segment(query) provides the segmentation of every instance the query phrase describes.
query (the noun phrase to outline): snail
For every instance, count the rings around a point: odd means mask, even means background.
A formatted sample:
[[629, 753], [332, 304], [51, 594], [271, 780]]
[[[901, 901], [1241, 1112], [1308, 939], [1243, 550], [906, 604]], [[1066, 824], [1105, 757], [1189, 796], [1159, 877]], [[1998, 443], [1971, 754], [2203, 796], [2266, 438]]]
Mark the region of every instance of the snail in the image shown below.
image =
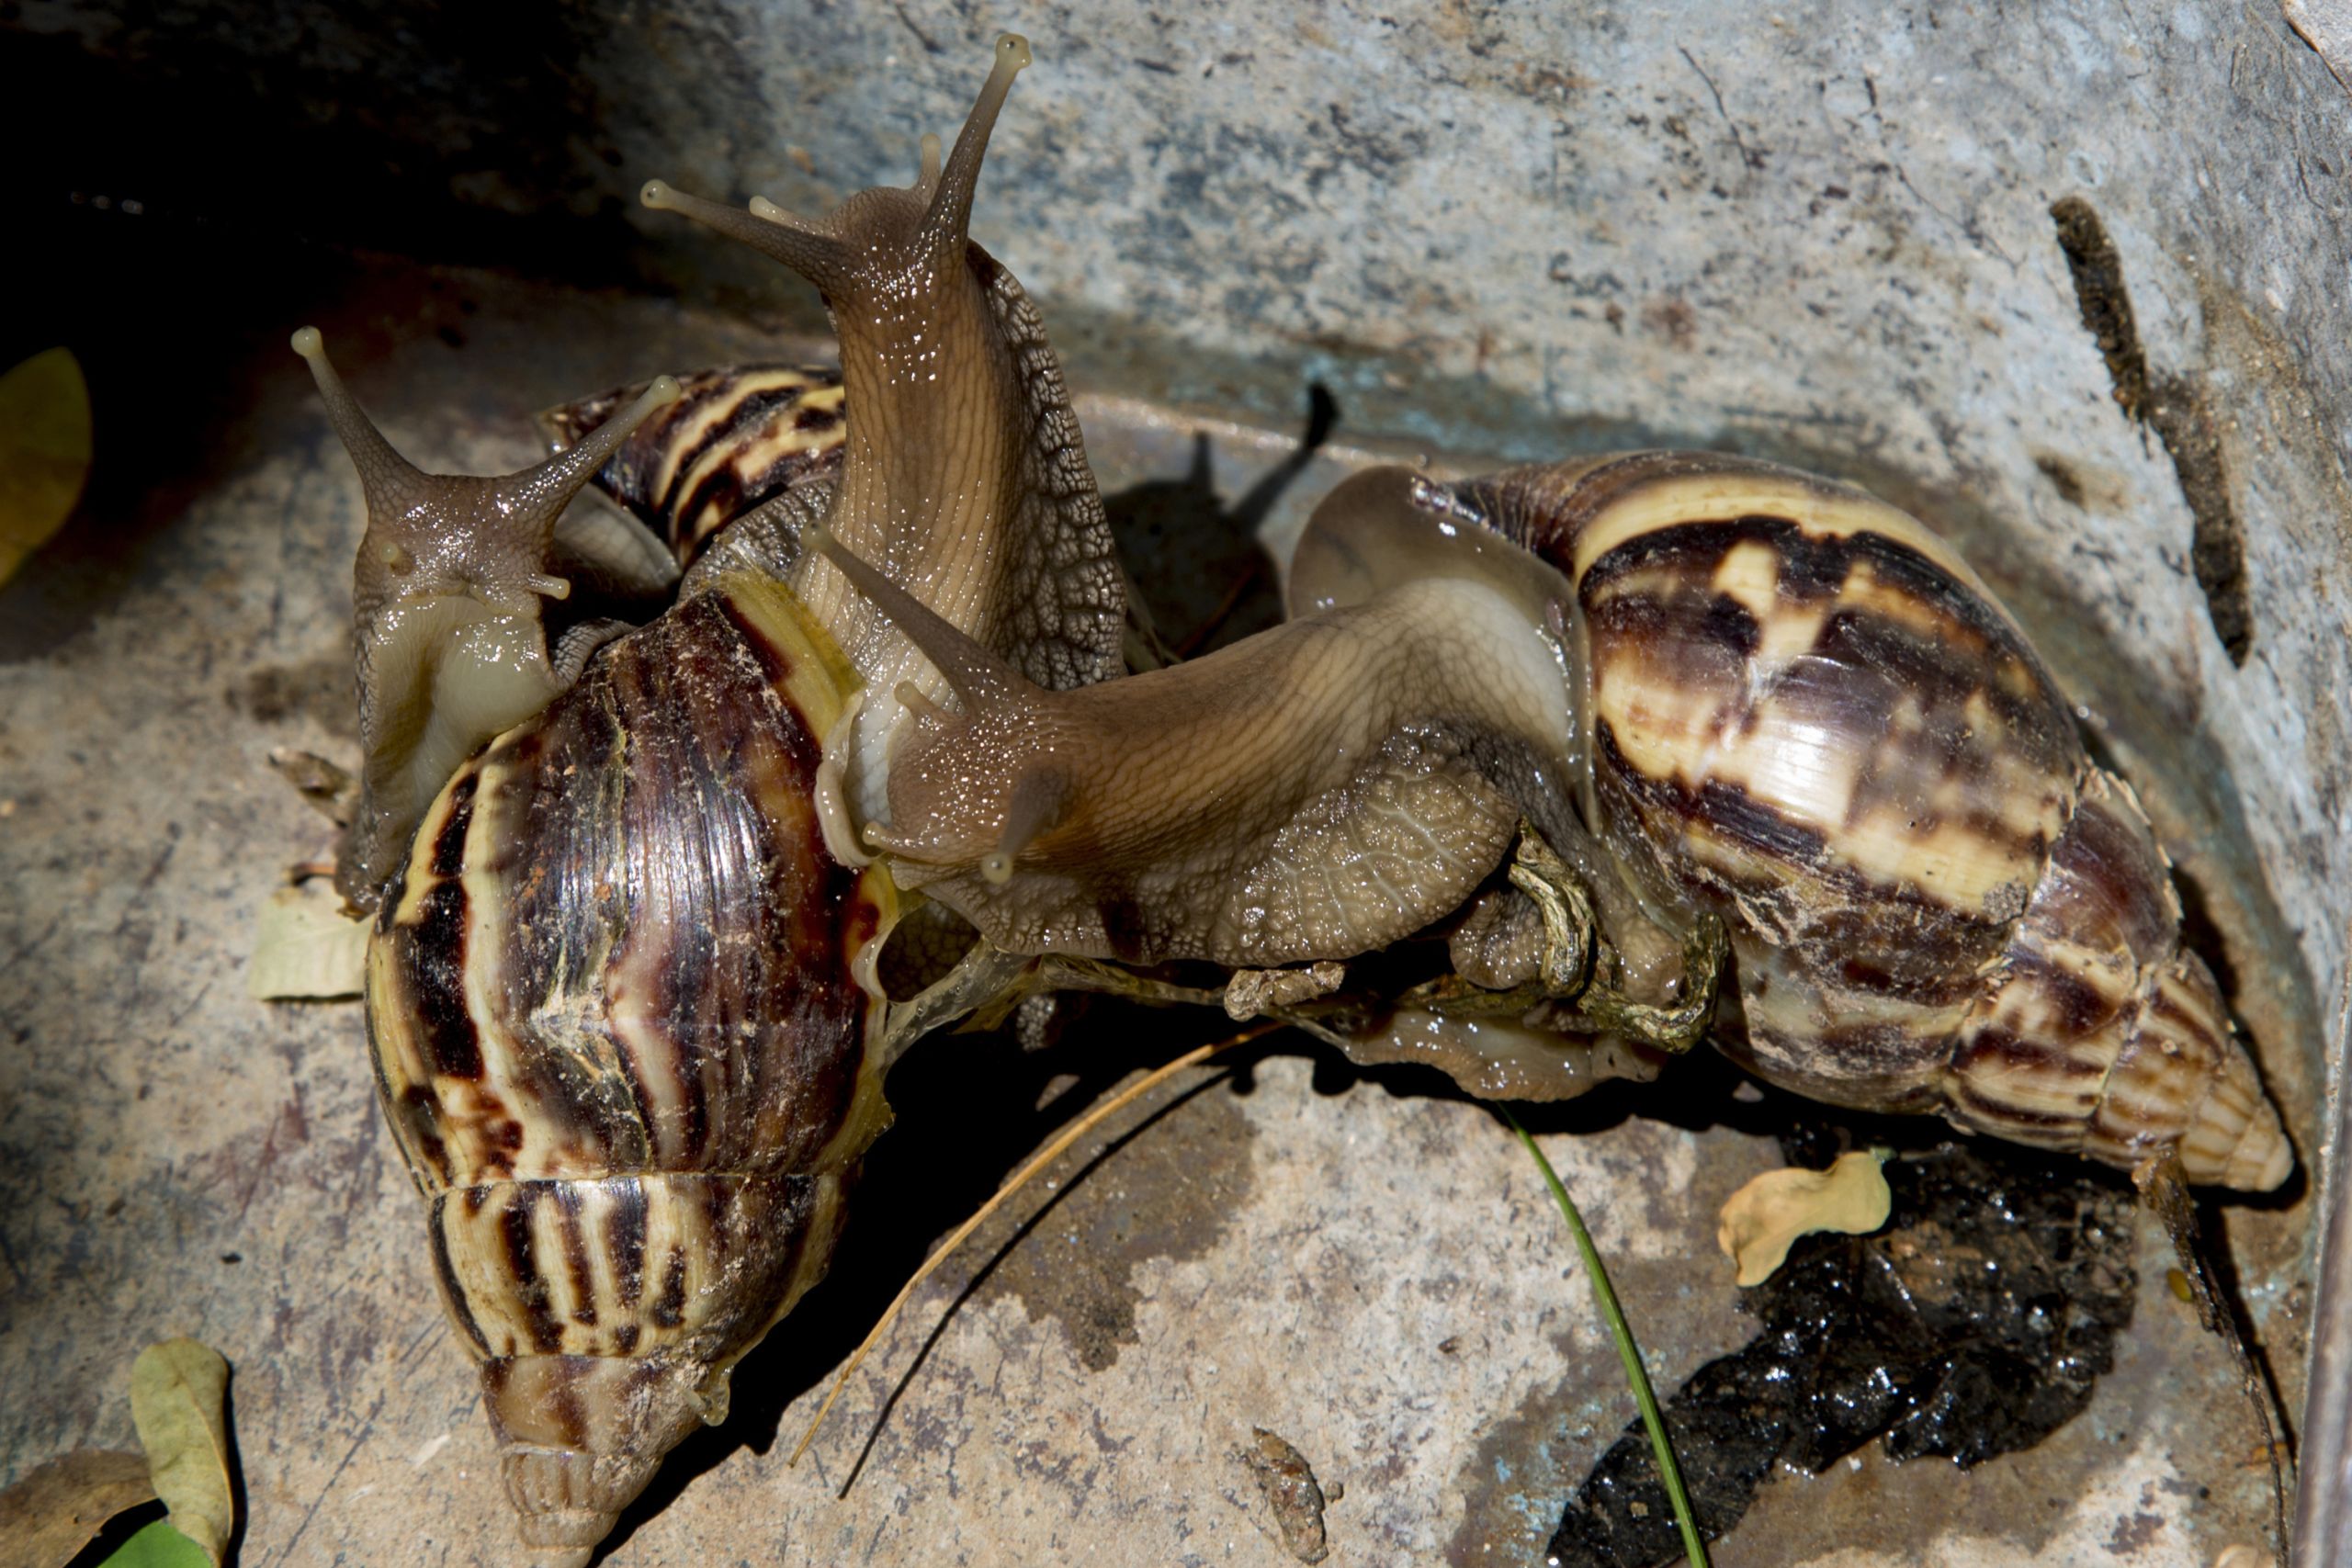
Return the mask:
[[[365, 984], [370, 1040], [386, 1120], [428, 1207], [433, 1261], [458, 1337], [477, 1362], [521, 1537], [543, 1568], [584, 1562], [674, 1444], [726, 1412], [729, 1370], [825, 1271], [864, 1151], [889, 1121], [880, 1085], [892, 1048], [873, 964], [902, 907], [887, 869], [842, 846], [843, 813], [940, 677], [780, 521], [820, 514], [835, 534], [924, 582], [961, 629], [1049, 685], [1114, 674], [1125, 632], [1124, 583], [1056, 364], [1019, 284], [967, 235], [971, 201], [990, 128], [1028, 47], [1010, 35], [952, 153], [931, 139], [914, 187], [861, 191], [822, 222], [740, 215], [651, 185], [646, 197], [751, 240], [814, 281], [840, 324], [844, 437], [696, 556], [704, 508], [662, 501], [685, 574], [677, 604], [645, 626], [550, 635], [538, 601], [560, 597], [555, 513], [660, 410], [697, 408], [663, 377], [568, 452], [505, 480], [424, 476], [398, 457], [339, 386], [314, 330], [296, 334], [367, 489], [371, 518], [356, 570], [358, 668], [372, 811], [346, 850], [342, 883], [376, 909]], [[686, 384], [718, 398], [745, 382], [733, 373]], [[821, 384], [770, 402], [823, 406]], [[607, 551], [644, 579], [644, 549]], [[718, 461], [748, 460], [731, 438]]]
[[[1359, 475], [1323, 503], [1292, 568], [1290, 622], [1190, 664], [1122, 676], [1125, 592], [1074, 418], [1035, 310], [965, 230], [986, 136], [1027, 47], [1010, 38], [952, 155], [929, 141], [912, 189], [861, 191], [821, 223], [715, 206], [652, 182], [643, 198], [752, 243], [816, 282], [841, 333], [840, 383], [708, 372], [557, 415], [567, 454], [492, 492], [399, 470], [363, 545], [389, 570], [405, 529], [512, 571], [427, 577], [447, 612], [361, 626], [363, 708], [422, 709], [441, 749], [402, 765], [413, 807], [383, 804], [344, 882], [378, 908], [367, 995], [387, 1119], [430, 1208], [435, 1271], [483, 1384], [524, 1537], [546, 1564], [582, 1562], [684, 1433], [724, 1415], [729, 1370], [825, 1270], [864, 1153], [888, 1121], [881, 1077], [910, 1030], [968, 1010], [1032, 957], [1140, 969], [1187, 959], [1238, 971], [1225, 998], [1309, 1021], [1368, 1059], [1422, 1054], [1483, 1093], [1558, 1095], [1590, 1081], [1577, 1051], [1682, 1049], [1709, 1030], [1760, 1076], [1844, 1104], [1945, 1114], [1966, 1127], [2131, 1167], [2174, 1156], [2196, 1181], [2275, 1187], [2293, 1158], [2207, 971], [2182, 947], [2165, 861], [2125, 783], [2090, 763], [2041, 660], [1980, 581], [1924, 525], [1841, 486], [1736, 458], [1647, 453], [1441, 485], [1400, 469]], [[662, 534], [679, 603], [644, 627], [549, 631], [553, 513], [509, 529], [467, 496], [552, 497], [594, 469]], [[875, 977], [881, 943], [921, 897], [980, 933], [966, 985], [898, 1007]], [[1454, 974], [1395, 998], [1351, 995], [1355, 961], [1436, 932]], [[365, 476], [391, 471], [311, 337], [305, 347]], [[513, 705], [465, 716], [471, 667], [527, 673]], [[600, 555], [616, 579], [659, 578], [631, 533]], [[433, 676], [395, 699], [379, 673], [397, 665]], [[494, 659], [449, 630], [495, 624]]]
[[[2187, 1180], [2264, 1191], [2287, 1179], [2293, 1154], [2204, 963], [2183, 947], [2168, 863], [2127, 783], [2088, 761], [2071, 714], [2024, 635], [1955, 551], [1914, 519], [1849, 487], [1745, 458], [1660, 451], [1527, 468], [1442, 487], [1399, 468], [1359, 473], [1320, 504], [1293, 565], [1291, 622], [1189, 664], [1063, 693], [1033, 686], [819, 529], [809, 540], [922, 645], [954, 685], [961, 711], [928, 707], [892, 764], [888, 822], [867, 827], [901, 881], [955, 908], [999, 946], [1147, 964], [1180, 957], [1260, 967], [1347, 959], [1407, 935], [1464, 904], [1524, 835], [1512, 883], [1547, 900], [1544, 942], [1521, 946], [1600, 1026], [1679, 1046], [1715, 1011], [1715, 924], [1735, 954], [1714, 1031], [1737, 1061], [1772, 1083], [1850, 1108], [1941, 1114], [1961, 1127], [2134, 1169], [2177, 1156]], [[1591, 974], [1594, 943], [1628, 944], [1643, 925], [1689, 931], [1678, 1008], [1633, 1004]]]
[[1368, 479], [1395, 502], [1486, 525], [1558, 566], [1573, 581], [1595, 823], [1613, 861], [1655, 901], [1720, 913], [1737, 953], [1736, 1020], [1718, 1035], [1743, 1066], [1792, 1091], [1864, 1110], [1939, 1112], [1961, 1127], [2138, 1171], [2173, 1156], [2189, 1181], [2258, 1192], [2278, 1188], [2294, 1167], [2292, 1150], [2205, 963], [2185, 946], [2170, 865], [2128, 783], [2088, 760], [2070, 709], [2019, 627], [1953, 548], [1912, 517], [1850, 487], [1766, 464], [1713, 454], [1650, 453], [1510, 471], [1437, 492], [1400, 471]]
[[[517, 474], [496, 479], [423, 474], [392, 449], [342, 386], [315, 328], [297, 331], [292, 346], [310, 365], [332, 423], [360, 474], [369, 516], [354, 567], [354, 610], [363, 764], [358, 800], [336, 878], [352, 906], [368, 910], [431, 800], [460, 762], [491, 737], [537, 712], [575, 680], [592, 652], [622, 627], [609, 618], [582, 621], [551, 637], [541, 603], [570, 598], [571, 578], [556, 574], [556, 525], [562, 510], [636, 428], [679, 393], [673, 378], [657, 378], [625, 409], [572, 448]], [[632, 562], [626, 551], [584, 563], [626, 576]]]

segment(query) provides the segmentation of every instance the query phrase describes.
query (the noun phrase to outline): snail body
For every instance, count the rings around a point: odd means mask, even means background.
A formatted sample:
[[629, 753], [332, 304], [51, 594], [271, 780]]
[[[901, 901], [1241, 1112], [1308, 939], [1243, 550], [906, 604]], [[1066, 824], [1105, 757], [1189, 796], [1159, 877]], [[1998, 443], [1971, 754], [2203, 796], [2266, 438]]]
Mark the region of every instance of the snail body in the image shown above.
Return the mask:
[[[913, 188], [862, 190], [825, 220], [799, 221], [757, 197], [748, 212], [704, 201], [653, 180], [642, 191], [647, 206], [679, 212], [751, 245], [808, 277], [829, 303], [840, 340], [847, 423], [842, 470], [823, 513], [826, 526], [865, 558], [923, 588], [933, 609], [1044, 686], [1060, 688], [1119, 674], [1125, 634], [1125, 583], [1074, 415], [1037, 313], [1011, 275], [967, 236], [981, 149], [1013, 76], [1030, 60], [1026, 42], [1008, 34], [967, 127], [943, 164], [936, 141], [925, 138], [924, 166]], [[942, 701], [946, 684], [908, 638], [824, 560], [800, 554], [774, 563], [865, 679], [866, 698], [842, 749], [841, 772], [851, 807], [861, 819], [880, 814], [887, 755], [915, 716], [902, 694]]]
[[829, 536], [817, 547], [913, 637], [948, 678], [962, 712], [932, 704], [891, 759], [888, 827], [870, 822], [865, 838], [891, 852], [899, 879], [952, 906], [1000, 948], [1143, 963], [1195, 958], [1238, 968], [1347, 958], [1397, 942], [1460, 907], [1508, 851], [1521, 812], [1507, 784], [1564, 773], [1572, 739], [1561, 664], [1541, 630], [1544, 569], [1513, 550], [1461, 551], [1463, 570], [1403, 585], [1373, 602], [1296, 621], [1199, 660], [1102, 685], [1050, 693], [1022, 678]]

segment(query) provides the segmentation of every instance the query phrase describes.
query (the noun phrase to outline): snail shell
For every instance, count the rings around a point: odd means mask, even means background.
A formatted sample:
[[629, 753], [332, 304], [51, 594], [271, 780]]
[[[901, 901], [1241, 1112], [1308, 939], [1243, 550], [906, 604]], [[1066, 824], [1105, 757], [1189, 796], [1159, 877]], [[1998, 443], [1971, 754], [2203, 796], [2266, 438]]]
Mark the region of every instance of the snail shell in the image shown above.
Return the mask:
[[1597, 832], [1615, 859], [1659, 904], [1717, 911], [1733, 932], [1738, 1010], [1721, 1039], [1743, 1065], [1791, 1090], [1860, 1109], [1940, 1112], [1961, 1126], [2127, 1168], [2176, 1149], [2190, 1180], [2261, 1191], [2286, 1179], [2293, 1155], [2207, 966], [2180, 942], [2181, 909], [2163, 852], [2127, 783], [2089, 761], [2068, 708], [2024, 634], [1953, 549], [1917, 521], [1852, 488], [1759, 462], [1711, 454], [1648, 453], [1508, 472], [1451, 487], [1449, 511], [1472, 514], [1560, 569], [1574, 583]]
[[[843, 376], [837, 367], [752, 363], [679, 375], [680, 397], [637, 426], [596, 472], [594, 485], [664, 542], [681, 569], [691, 567], [720, 529], [783, 491], [831, 484], [842, 468], [845, 430]], [[543, 412], [538, 420], [559, 453], [573, 448], [643, 393], [644, 387], [631, 385]], [[812, 513], [822, 515], [823, 502], [817, 500]]]
[[523, 1539], [549, 1562], [582, 1562], [684, 1435], [726, 1414], [728, 1371], [825, 1270], [864, 1149], [888, 1122], [876, 1052], [880, 1004], [857, 983], [857, 958], [896, 916], [888, 875], [840, 865], [826, 850], [814, 803], [820, 737], [839, 721], [856, 678], [789, 594], [775, 585], [739, 575], [617, 641], [558, 705], [499, 738], [438, 796], [381, 906], [367, 973], [370, 1037], [388, 1121], [429, 1209], [434, 1263], [462, 1346], [476, 1358]]

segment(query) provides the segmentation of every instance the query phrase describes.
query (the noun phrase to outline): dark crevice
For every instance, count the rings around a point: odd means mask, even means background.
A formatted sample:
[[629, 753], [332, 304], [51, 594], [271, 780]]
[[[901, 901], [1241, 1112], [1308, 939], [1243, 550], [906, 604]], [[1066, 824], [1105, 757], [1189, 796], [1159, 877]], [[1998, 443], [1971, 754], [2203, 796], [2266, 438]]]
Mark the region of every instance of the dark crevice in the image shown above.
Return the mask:
[[2217, 635], [2233, 663], [2243, 666], [2251, 649], [2254, 627], [2245, 569], [2243, 528], [2232, 501], [2218, 431], [2199, 378], [2151, 370], [2137, 329], [2120, 256], [2095, 209], [2081, 197], [2067, 197], [2050, 209], [2061, 247], [2067, 259], [2084, 325], [2090, 331], [2108, 367], [2117, 402], [2126, 415], [2156, 433], [2174, 466], [2193, 521], [2191, 561]]
[[2118, 405], [2134, 421], [2145, 421], [2149, 376], [2119, 254], [2096, 211], [2082, 197], [2067, 197], [2050, 209], [2063, 252], [2068, 262], [2084, 325], [2091, 332], [2108, 367]]
[[2243, 528], [2231, 499], [2217, 428], [2199, 384], [2188, 378], [2163, 376], [2154, 381], [2146, 422], [2155, 430], [2173, 463], [2194, 521], [2191, 555], [2194, 574], [2204, 593], [2214, 629], [2233, 663], [2243, 666], [2251, 649], [2254, 627], [2245, 567]]

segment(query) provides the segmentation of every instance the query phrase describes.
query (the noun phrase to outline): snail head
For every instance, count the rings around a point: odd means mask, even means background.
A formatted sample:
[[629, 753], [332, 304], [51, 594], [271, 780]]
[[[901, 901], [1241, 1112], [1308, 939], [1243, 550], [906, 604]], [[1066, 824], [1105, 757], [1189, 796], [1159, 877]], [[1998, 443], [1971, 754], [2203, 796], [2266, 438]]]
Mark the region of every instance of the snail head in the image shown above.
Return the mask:
[[[1017, 859], [1071, 819], [1079, 802], [1081, 744], [1059, 719], [1052, 695], [1026, 679], [851, 551], [821, 525], [803, 529], [803, 546], [829, 560], [906, 634], [946, 680], [960, 709], [936, 703], [910, 682], [901, 682], [895, 694], [916, 717], [890, 764], [888, 794], [894, 828], [867, 824], [865, 840], [915, 866], [976, 872], [989, 884], [1009, 882]], [[926, 880], [918, 870], [908, 885]]]
[[364, 628], [393, 604], [466, 595], [500, 614], [535, 617], [539, 598], [564, 600], [571, 585], [548, 570], [557, 521], [570, 502], [647, 417], [680, 396], [676, 379], [660, 376], [633, 402], [570, 448], [514, 474], [493, 477], [429, 474], [412, 465], [392, 447], [346, 389], [328, 358], [320, 330], [307, 326], [293, 333], [292, 347], [308, 363], [332, 423], [358, 471], [369, 517], [355, 563], [355, 610]]

